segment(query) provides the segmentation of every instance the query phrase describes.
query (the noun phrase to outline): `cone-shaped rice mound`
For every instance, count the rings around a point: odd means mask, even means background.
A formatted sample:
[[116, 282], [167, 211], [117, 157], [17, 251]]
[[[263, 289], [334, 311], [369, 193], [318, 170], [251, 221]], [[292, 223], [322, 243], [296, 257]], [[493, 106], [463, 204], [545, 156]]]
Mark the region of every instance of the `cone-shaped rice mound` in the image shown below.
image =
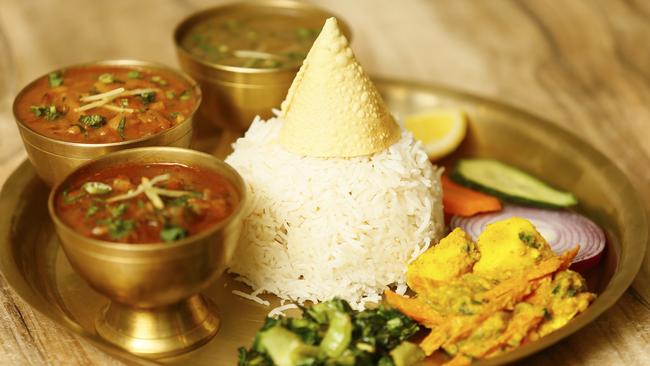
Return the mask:
[[[376, 89], [352, 56], [354, 67], [331, 71], [326, 66], [336, 62], [339, 53], [328, 50], [342, 48], [345, 55], [351, 55], [346, 41], [336, 30], [336, 20], [328, 20], [295, 80], [283, 106], [280, 117], [264, 121], [256, 119], [244, 136], [233, 145], [234, 152], [225, 160], [238, 170], [247, 182], [251, 199], [245, 209], [242, 236], [229, 269], [256, 290], [271, 292], [282, 298], [300, 302], [329, 300], [334, 297], [343, 298], [359, 309], [368, 301], [379, 301], [386, 286], [393, 284], [405, 289], [405, 272], [408, 264], [440, 237], [443, 228], [442, 199], [440, 172], [433, 167], [420, 143], [393, 121]], [[349, 111], [349, 99], [369, 102], [360, 104], [364, 114]], [[355, 76], [348, 79], [335, 76], [352, 69]], [[343, 84], [346, 89], [359, 91], [344, 95], [339, 92]], [[366, 93], [368, 98], [353, 99]]]

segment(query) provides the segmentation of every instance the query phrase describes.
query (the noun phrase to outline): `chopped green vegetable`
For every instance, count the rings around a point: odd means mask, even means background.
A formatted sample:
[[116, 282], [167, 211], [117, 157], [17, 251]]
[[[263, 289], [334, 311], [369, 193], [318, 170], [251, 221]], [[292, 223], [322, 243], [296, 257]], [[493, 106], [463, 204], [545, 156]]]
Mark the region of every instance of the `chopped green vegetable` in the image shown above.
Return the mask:
[[421, 359], [422, 351], [414, 344], [404, 345], [404, 341], [418, 331], [418, 325], [397, 310], [380, 307], [359, 312], [352, 310], [346, 301], [337, 299], [303, 308], [303, 318], [288, 318], [276, 319], [268, 318], [256, 336], [251, 349], [239, 348], [239, 366], [266, 365], [380, 365], [388, 366], [403, 365], [412, 365]]
[[156, 93], [154, 92], [146, 92], [139, 95], [139, 96], [143, 103], [143, 104], [147, 105], [155, 101]]
[[127, 77], [130, 79], [137, 79], [141, 78], [141, 75], [139, 71], [134, 70], [127, 72]]
[[98, 81], [100, 81], [102, 83], [107, 84], [114, 83], [115, 81], [115, 77], [113, 74], [109, 73], [104, 73], [100, 75], [99, 74]]
[[178, 98], [182, 101], [186, 101], [190, 99], [191, 98], [191, 94], [190, 91], [186, 90], [179, 95], [181, 96]]
[[164, 79], [161, 77], [157, 75], [151, 77], [151, 81], [152, 81], [162, 86], [164, 86], [168, 85], [168, 82]]
[[112, 187], [110, 185], [100, 182], [87, 182], [82, 185], [82, 189], [88, 193], [92, 195], [101, 195], [109, 193], [112, 191]]
[[161, 230], [160, 235], [161, 240], [167, 242], [171, 242], [179, 240], [185, 238], [187, 235], [187, 230], [181, 227], [173, 225], [168, 225], [163, 229]]
[[421, 348], [415, 344], [410, 342], [404, 341], [391, 351], [390, 352], [393, 362], [395, 366], [406, 366], [413, 365], [421, 361], [425, 358], [425, 354]]
[[117, 131], [120, 137], [124, 140], [125, 138], [124, 130], [125, 130], [126, 121], [126, 117], [121, 117], [117, 129]]
[[48, 75], [48, 81], [50, 86], [53, 87], [57, 87], [62, 85], [64, 81], [63, 77], [62, 72], [58, 71], [56, 71], [49, 74]]
[[351, 340], [352, 326], [350, 316], [346, 313], [338, 311], [333, 311], [328, 314], [329, 322], [329, 326], [324, 336], [320, 345], [320, 348], [323, 353], [330, 357], [336, 358], [342, 355], [343, 351], [347, 349]]
[[129, 100], [125, 98], [121, 99], [120, 98], [120, 102], [119, 100], [121, 106], [124, 107], [128, 107], [129, 105]]
[[79, 117], [79, 121], [87, 126], [94, 128], [98, 128], [102, 126], [106, 123], [106, 118], [100, 115], [83, 115]]
[[55, 105], [44, 106], [46, 105], [31, 105], [30, 109], [36, 117], [43, 117], [47, 120], [54, 120], [62, 116], [65, 112], [57, 110]]
[[173, 91], [169, 90], [165, 92], [165, 95], [167, 99], [174, 99], [175, 97], [175, 93]]
[[303, 365], [310, 360], [315, 360], [319, 352], [318, 348], [314, 346], [305, 344], [298, 335], [278, 325], [266, 330], [260, 335], [259, 342], [259, 347], [266, 352], [277, 366], [290, 366]]

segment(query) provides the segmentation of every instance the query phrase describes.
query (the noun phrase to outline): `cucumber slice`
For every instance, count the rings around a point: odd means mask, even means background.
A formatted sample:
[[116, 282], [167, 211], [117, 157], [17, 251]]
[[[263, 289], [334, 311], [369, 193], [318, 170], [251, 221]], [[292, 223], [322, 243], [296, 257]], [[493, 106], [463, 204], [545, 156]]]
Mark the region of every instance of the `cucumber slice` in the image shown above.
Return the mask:
[[452, 175], [452, 179], [461, 184], [494, 195], [506, 201], [532, 206], [552, 208], [570, 207], [578, 203], [575, 197], [572, 193], [557, 190], [536, 178], [516, 168], [496, 160], [488, 159], [464, 159], [459, 161]]

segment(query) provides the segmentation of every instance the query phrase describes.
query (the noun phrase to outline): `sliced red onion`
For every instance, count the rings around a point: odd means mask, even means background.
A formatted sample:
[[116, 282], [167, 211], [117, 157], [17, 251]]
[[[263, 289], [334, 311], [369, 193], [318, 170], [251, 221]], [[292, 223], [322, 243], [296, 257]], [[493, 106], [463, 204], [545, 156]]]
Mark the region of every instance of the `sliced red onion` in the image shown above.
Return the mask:
[[554, 252], [558, 255], [580, 244], [580, 249], [572, 263], [589, 261], [595, 264], [605, 248], [606, 238], [602, 229], [586, 217], [571, 211], [551, 210], [511, 205], [504, 205], [502, 211], [493, 213], [481, 214], [470, 217], [452, 216], [450, 223], [451, 229], [459, 227], [476, 240], [479, 234], [484, 230], [486, 225], [497, 221], [515, 216], [527, 219], [533, 224], [549, 244]]

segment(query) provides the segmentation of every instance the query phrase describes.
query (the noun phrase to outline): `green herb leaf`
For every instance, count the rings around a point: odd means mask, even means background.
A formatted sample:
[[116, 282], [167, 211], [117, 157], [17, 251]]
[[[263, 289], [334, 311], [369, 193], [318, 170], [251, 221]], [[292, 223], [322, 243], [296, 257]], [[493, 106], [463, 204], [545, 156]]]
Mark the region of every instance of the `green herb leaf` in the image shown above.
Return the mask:
[[78, 121], [90, 127], [95, 128], [99, 128], [105, 124], [106, 122], [106, 118], [100, 115], [81, 115]]
[[165, 95], [167, 99], [174, 99], [175, 97], [175, 93], [173, 91], [169, 90], [165, 92]]
[[48, 81], [50, 86], [53, 87], [57, 87], [62, 85], [64, 80], [63, 77], [62, 73], [60, 71], [56, 71], [49, 74], [48, 75]]
[[110, 213], [113, 218], [118, 218], [122, 216], [126, 212], [128, 208], [128, 204], [123, 202], [116, 206], [112, 207], [110, 207]]
[[112, 187], [110, 185], [100, 182], [87, 182], [82, 185], [82, 189], [88, 193], [94, 195], [101, 195], [106, 194], [112, 191]]
[[147, 105], [155, 101], [156, 93], [154, 92], [146, 92], [139, 95], [139, 96], [143, 103], [143, 104]]
[[113, 74], [109, 73], [105, 73], [100, 75], [99, 74], [98, 81], [99, 81], [105, 84], [115, 83], [115, 77]]
[[130, 79], [137, 79], [141, 78], [141, 75], [139, 71], [134, 70], [127, 72], [127, 77]]
[[190, 91], [186, 90], [182, 92], [179, 98], [182, 101], [186, 101], [191, 99], [191, 95]]
[[46, 105], [31, 105], [30, 109], [36, 117], [43, 117], [47, 120], [54, 120], [62, 116], [64, 112], [57, 110], [55, 105], [44, 106]]
[[63, 203], [67, 204], [71, 204], [75, 202], [81, 198], [86, 195], [86, 192], [82, 191], [78, 194], [74, 196], [71, 196], [67, 190], [66, 190], [62, 192]]
[[125, 98], [121, 99], [120, 98], [120, 102], [119, 100], [121, 106], [124, 107], [128, 107], [129, 105], [129, 100]]
[[124, 141], [125, 137], [124, 131], [126, 123], [126, 118], [124, 117], [122, 117], [119, 122], [117, 129], [117, 131], [120, 137], [121, 137]]
[[179, 240], [185, 238], [187, 235], [187, 231], [183, 228], [178, 226], [172, 225], [167, 225], [160, 233], [160, 239], [166, 242], [171, 242]]

